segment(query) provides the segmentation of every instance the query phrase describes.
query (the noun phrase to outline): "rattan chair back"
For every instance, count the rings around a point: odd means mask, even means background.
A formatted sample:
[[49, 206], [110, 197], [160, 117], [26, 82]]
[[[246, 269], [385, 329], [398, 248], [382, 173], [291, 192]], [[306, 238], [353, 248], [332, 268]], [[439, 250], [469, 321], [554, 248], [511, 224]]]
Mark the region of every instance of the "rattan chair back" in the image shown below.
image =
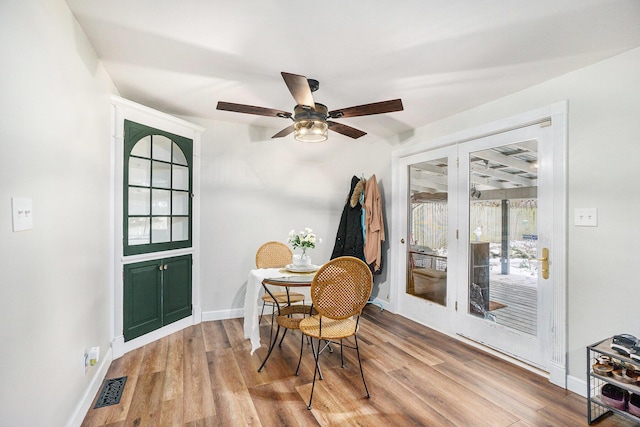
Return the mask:
[[336, 258], [323, 265], [316, 274], [313, 280], [310, 291], [314, 307], [321, 316], [333, 319], [346, 319], [355, 315], [360, 315], [371, 294], [373, 282], [372, 274], [368, 266], [358, 258], [348, 256]]
[[280, 268], [292, 263], [292, 257], [293, 255], [291, 249], [286, 244], [275, 241], [271, 241], [263, 244], [258, 250], [255, 259], [257, 269], [258, 268]]

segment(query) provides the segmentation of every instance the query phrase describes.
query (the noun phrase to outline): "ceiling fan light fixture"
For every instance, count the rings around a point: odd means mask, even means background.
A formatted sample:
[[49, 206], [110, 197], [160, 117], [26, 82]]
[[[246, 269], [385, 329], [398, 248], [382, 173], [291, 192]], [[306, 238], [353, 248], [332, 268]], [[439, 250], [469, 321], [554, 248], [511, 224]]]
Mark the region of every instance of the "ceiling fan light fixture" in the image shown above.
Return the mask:
[[322, 142], [328, 139], [328, 126], [325, 121], [315, 120], [302, 120], [294, 123], [294, 139], [303, 142]]
[[301, 142], [322, 142], [328, 140], [328, 125], [326, 121], [327, 107], [322, 104], [315, 103], [315, 111], [304, 107], [304, 106], [297, 105], [294, 110], [295, 115], [294, 122], [294, 139]]

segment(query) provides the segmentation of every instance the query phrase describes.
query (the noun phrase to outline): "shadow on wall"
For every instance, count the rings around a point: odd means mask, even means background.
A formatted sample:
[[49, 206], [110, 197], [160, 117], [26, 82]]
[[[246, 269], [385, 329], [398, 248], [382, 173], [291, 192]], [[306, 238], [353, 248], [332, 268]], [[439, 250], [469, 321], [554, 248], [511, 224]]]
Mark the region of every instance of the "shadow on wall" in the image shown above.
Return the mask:
[[232, 307], [237, 308], [243, 308], [245, 305], [245, 299], [246, 295], [247, 285], [248, 282], [245, 280], [240, 287], [234, 296], [232, 303]]

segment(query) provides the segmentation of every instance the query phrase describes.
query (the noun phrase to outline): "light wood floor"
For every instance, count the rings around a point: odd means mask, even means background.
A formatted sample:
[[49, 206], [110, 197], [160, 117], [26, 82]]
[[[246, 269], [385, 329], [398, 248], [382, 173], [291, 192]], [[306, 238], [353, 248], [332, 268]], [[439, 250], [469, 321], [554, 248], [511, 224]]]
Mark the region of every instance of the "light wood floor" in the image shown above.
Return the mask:
[[[266, 353], [264, 346], [253, 355], [249, 355], [250, 343], [243, 338], [242, 319], [207, 322], [189, 328], [129, 353], [113, 362], [106, 378], [129, 376], [119, 405], [88, 410], [83, 426], [374, 426], [586, 426], [586, 402], [584, 398], [550, 384], [546, 379], [500, 360], [408, 320], [373, 306], [368, 306], [361, 321], [359, 340], [366, 378], [372, 398], [366, 399], [354, 352], [345, 348], [346, 368], [341, 368], [339, 352], [323, 353], [320, 360], [325, 379], [317, 383], [311, 412], [307, 407], [313, 373], [313, 358], [309, 347], [305, 344], [301, 374], [293, 376], [299, 353], [300, 333], [288, 334], [281, 349], [276, 348], [262, 373], [256, 371]], [[634, 424], [618, 416], [609, 416], [594, 425], [603, 426], [630, 426]], [[262, 327], [263, 337], [268, 337], [269, 324], [266, 315]]]

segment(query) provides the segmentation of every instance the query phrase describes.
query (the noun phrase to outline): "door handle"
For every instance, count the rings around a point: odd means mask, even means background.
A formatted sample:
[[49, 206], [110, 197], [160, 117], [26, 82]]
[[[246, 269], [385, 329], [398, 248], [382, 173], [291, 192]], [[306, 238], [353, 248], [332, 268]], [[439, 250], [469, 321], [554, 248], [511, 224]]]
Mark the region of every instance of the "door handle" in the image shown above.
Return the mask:
[[542, 263], [542, 275], [543, 279], [548, 279], [549, 277], [549, 249], [547, 248], [542, 248], [542, 258], [535, 258], [532, 260], [538, 261]]

